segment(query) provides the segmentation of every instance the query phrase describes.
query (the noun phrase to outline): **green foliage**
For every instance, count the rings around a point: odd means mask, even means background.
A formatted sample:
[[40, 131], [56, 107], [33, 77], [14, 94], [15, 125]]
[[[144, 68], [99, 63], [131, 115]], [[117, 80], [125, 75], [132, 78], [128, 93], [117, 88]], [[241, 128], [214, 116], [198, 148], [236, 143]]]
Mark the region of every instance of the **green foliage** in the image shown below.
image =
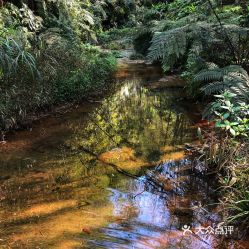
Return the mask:
[[[221, 32], [219, 26], [213, 23], [203, 22], [197, 22], [189, 24], [189, 20], [184, 20], [183, 24], [178, 21], [174, 26], [165, 31], [155, 32], [153, 37], [151, 46], [149, 50], [148, 57], [151, 60], [161, 60], [165, 71], [167, 71], [177, 64], [175, 63], [180, 60], [183, 64], [187, 63], [185, 58], [192, 52], [191, 55], [195, 54], [196, 60], [200, 58], [206, 61], [211, 61], [219, 65], [224, 65], [233, 63], [241, 65], [246, 68], [249, 66], [248, 61], [249, 58], [246, 52], [246, 48], [248, 45], [249, 29], [240, 27], [236, 25], [226, 25], [222, 27], [223, 31]], [[193, 18], [192, 22], [194, 22]]]
[[195, 82], [199, 85], [205, 85], [200, 89], [207, 95], [209, 95], [222, 92], [226, 90], [234, 94], [234, 98], [238, 101], [243, 101], [249, 103], [249, 77], [246, 71], [242, 67], [235, 65], [231, 65], [223, 68], [216, 67], [212, 69], [208, 69], [200, 71], [194, 78], [194, 82]]
[[234, 101], [235, 94], [225, 91], [223, 94], [214, 96], [219, 99], [213, 102], [206, 110], [204, 117], [210, 117], [215, 120], [215, 127], [222, 129], [229, 132], [233, 136], [248, 136], [249, 130], [249, 106], [244, 103], [241, 103]]
[[[237, 1], [237, 4], [228, 4], [224, 1], [175, 0], [165, 4], [161, 10], [158, 5], [141, 8], [142, 13], [138, 19], [141, 24], [134, 44], [137, 52], [141, 53], [140, 49], [144, 47], [143, 54], [153, 62], [161, 62], [165, 72], [172, 71], [180, 71], [182, 76], [187, 80], [187, 91], [192, 98], [202, 97], [205, 92], [205, 102], [212, 101], [204, 111], [203, 116], [215, 122], [217, 136], [210, 138], [202, 138], [206, 146], [205, 160], [204, 164], [213, 171], [218, 172], [223, 176], [222, 182], [230, 189], [226, 194], [233, 197], [229, 200], [224, 202], [229, 206], [229, 211], [232, 215], [228, 221], [244, 221], [248, 223], [248, 169], [243, 178], [241, 172], [248, 167], [248, 145], [249, 123], [249, 78], [248, 74], [249, 66], [249, 55], [248, 50], [249, 44], [248, 7], [246, 1]], [[243, 158], [243, 162], [237, 160], [237, 156]]]
[[9, 82], [10, 78], [16, 76], [14, 75], [21, 71], [22, 70], [26, 69], [28, 71], [33, 74], [36, 72], [36, 64], [34, 56], [30, 53], [26, 49], [24, 44], [21, 39], [19, 40], [14, 40], [16, 39], [5, 37], [7, 38], [0, 37], [0, 77], [4, 80]]
[[[195, 75], [200, 71], [204, 69], [209, 69], [209, 64], [215, 64], [219, 67], [225, 67], [231, 64], [239, 65], [247, 69], [249, 68], [249, 57], [247, 51], [249, 44], [249, 28], [240, 26], [241, 16], [240, 7], [233, 8], [223, 7], [213, 1], [174, 1], [167, 6], [167, 10], [165, 16], [162, 20], [154, 19], [149, 22], [146, 29], [142, 28], [136, 39], [140, 41], [136, 47], [139, 48], [149, 43], [150, 45], [149, 49], [144, 50], [149, 60], [162, 62], [162, 65], [165, 72], [178, 68], [183, 71], [182, 75], [189, 81], [188, 86], [189, 93], [194, 96], [199, 94], [199, 86], [196, 81], [192, 81]], [[143, 42], [143, 34], [152, 34], [153, 38], [151, 40]]]
[[126, 39], [131, 39], [133, 36], [135, 32], [135, 30], [134, 28], [124, 27], [126, 28], [122, 28], [116, 29], [118, 28], [109, 29], [108, 31], [104, 32], [99, 32], [97, 36], [100, 44], [105, 44], [112, 41]]
[[228, 209], [229, 208], [233, 214], [228, 217], [227, 221], [230, 223], [234, 221], [241, 220], [243, 224], [246, 224], [248, 222], [249, 212], [249, 191], [243, 190], [240, 193], [239, 191], [237, 196], [232, 198], [233, 199], [229, 201]]
[[155, 3], [150, 6], [150, 8], [148, 8], [144, 6], [138, 9], [138, 14], [137, 20], [138, 22], [147, 23], [147, 25], [150, 21], [155, 20], [161, 20], [164, 18], [168, 8], [168, 3]]
[[169, 5], [168, 9], [169, 15], [171, 18], [179, 19], [197, 12], [201, 5], [201, 1], [195, 0], [194, 1], [188, 0], [178, 0], [174, 1], [170, 4]]
[[115, 58], [110, 54], [104, 53], [90, 45], [85, 45], [82, 43], [94, 39], [92, 28], [94, 24], [92, 15], [86, 8], [86, 2], [73, 1], [69, 6], [67, 1], [58, 1], [53, 9], [59, 11], [48, 11], [44, 15], [43, 19], [35, 14], [26, 4], [20, 9], [13, 5], [8, 5], [0, 10], [0, 25], [1, 29], [0, 36], [0, 89], [1, 93], [0, 106], [0, 128], [6, 130], [19, 127], [27, 118], [27, 114], [45, 107], [57, 104], [58, 102], [79, 100], [85, 96], [91, 91], [102, 88], [109, 75], [115, 68]]
[[140, 30], [140, 31], [135, 37], [133, 43], [135, 50], [138, 54], [142, 54], [144, 56], [146, 55], [150, 46], [151, 40], [153, 36], [151, 32], [145, 29], [146, 30]]
[[53, 92], [55, 95], [54, 97], [56, 101], [60, 101], [79, 100], [84, 96], [85, 96], [93, 91], [100, 91], [103, 87], [110, 73], [114, 70], [116, 62], [114, 57], [111, 54], [103, 53], [93, 48], [89, 49], [85, 51], [80, 55], [78, 63], [81, 63], [79, 68], [75, 66], [72, 70], [68, 71], [68, 74], [66, 78], [59, 75], [55, 83]]
[[103, 30], [125, 26], [134, 26], [135, 22], [135, 15], [137, 7], [137, 0], [93, 0], [95, 1], [90, 1], [92, 2], [92, 6], [90, 6], [90, 8], [96, 17], [96, 23], [97, 21], [99, 27], [105, 29]]
[[[115, 68], [115, 58], [110, 54], [104, 54], [100, 51], [90, 46], [85, 46], [81, 47], [70, 43], [65, 39], [61, 39], [51, 44], [43, 46], [39, 51], [39, 56], [36, 57], [36, 69], [38, 73], [28, 73], [28, 70], [33, 69], [33, 64], [29, 67], [29, 61], [19, 58], [24, 65], [19, 65], [14, 74], [12, 69], [10, 76], [6, 74], [7, 80], [0, 81], [3, 96], [0, 101], [1, 109], [1, 127], [7, 129], [12, 127], [16, 127], [25, 119], [28, 112], [38, 109], [44, 106], [55, 104], [64, 101], [76, 101], [87, 95], [91, 91], [102, 88], [109, 75]], [[24, 77], [23, 70], [27, 70]], [[26, 53], [22, 53], [23, 58]]]
[[187, 48], [187, 34], [188, 26], [184, 26], [179, 28], [168, 30], [170, 31], [155, 33], [151, 43], [151, 45], [149, 49], [148, 58], [153, 61], [157, 61], [161, 59], [163, 64], [163, 68], [166, 72], [167, 71], [174, 65], [179, 58], [185, 55]]

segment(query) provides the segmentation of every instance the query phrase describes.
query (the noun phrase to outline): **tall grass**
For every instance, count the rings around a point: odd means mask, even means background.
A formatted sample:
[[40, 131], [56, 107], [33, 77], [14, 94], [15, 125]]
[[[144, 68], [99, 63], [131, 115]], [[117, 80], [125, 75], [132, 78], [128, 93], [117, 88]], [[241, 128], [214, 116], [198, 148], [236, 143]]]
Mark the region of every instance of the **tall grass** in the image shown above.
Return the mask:
[[6, 130], [13, 128], [18, 128], [26, 119], [28, 113], [44, 107], [49, 106], [68, 101], [79, 101], [93, 90], [100, 89], [108, 78], [110, 74], [115, 67], [115, 58], [110, 54], [105, 54], [96, 49], [91, 49], [81, 46], [70, 44], [67, 40], [46, 46], [39, 50], [39, 54], [33, 54], [23, 49], [17, 41], [13, 40], [7, 40], [1, 44], [1, 63], [0, 67], [1, 71], [0, 86], [1, 93], [0, 106], [0, 128]]
[[218, 191], [220, 198], [220, 203], [222, 206], [222, 214], [226, 223], [230, 224], [240, 224], [240, 231], [241, 235], [245, 235], [249, 230], [248, 224], [249, 220], [249, 176], [248, 178], [249, 170], [248, 166], [249, 164], [249, 142], [247, 138], [241, 139], [236, 139], [232, 138], [223, 132], [219, 134], [210, 131], [203, 132], [204, 142], [201, 146], [200, 150], [198, 150], [198, 156], [194, 152], [194, 157], [198, 158], [197, 165], [201, 162], [206, 168], [207, 174], [211, 175], [219, 184]]

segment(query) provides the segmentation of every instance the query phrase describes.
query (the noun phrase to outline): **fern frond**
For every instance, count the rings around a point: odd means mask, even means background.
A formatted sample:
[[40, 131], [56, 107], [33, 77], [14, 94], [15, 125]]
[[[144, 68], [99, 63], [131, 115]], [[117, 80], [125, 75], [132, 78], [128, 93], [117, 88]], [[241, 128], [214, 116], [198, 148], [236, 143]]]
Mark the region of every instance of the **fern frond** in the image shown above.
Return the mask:
[[221, 81], [216, 81], [218, 82], [214, 82], [207, 85], [201, 88], [201, 92], [202, 90], [206, 95], [210, 95], [214, 93], [219, 93], [225, 90], [226, 88], [227, 90], [227, 84], [225, 84], [225, 83]]
[[218, 68], [214, 68], [216, 69], [208, 70], [203, 70], [200, 72], [194, 77], [194, 81], [197, 82], [205, 82], [216, 81], [220, 81], [222, 80], [224, 75], [222, 70]]
[[222, 71], [224, 75], [228, 75], [227, 74], [235, 72], [235, 73], [239, 73], [243, 75], [247, 75], [247, 74], [246, 70], [241, 67], [242, 66], [236, 65], [230, 65], [228, 66], [223, 68]]
[[152, 61], [162, 60], [165, 63], [163, 64], [168, 63], [172, 66], [176, 60], [181, 56], [185, 54], [187, 50], [187, 35], [188, 25], [185, 26], [180, 28], [178, 28], [163, 32], [156, 32], [153, 37], [151, 44], [151, 47], [149, 48], [148, 59]]
[[205, 92], [206, 95], [209, 95], [226, 90], [236, 95], [233, 97], [239, 101], [249, 102], [249, 77], [246, 71], [242, 67], [235, 65], [231, 65], [224, 68], [220, 68], [209, 70], [204, 70], [197, 74], [195, 78], [195, 82], [211, 82], [200, 89]]

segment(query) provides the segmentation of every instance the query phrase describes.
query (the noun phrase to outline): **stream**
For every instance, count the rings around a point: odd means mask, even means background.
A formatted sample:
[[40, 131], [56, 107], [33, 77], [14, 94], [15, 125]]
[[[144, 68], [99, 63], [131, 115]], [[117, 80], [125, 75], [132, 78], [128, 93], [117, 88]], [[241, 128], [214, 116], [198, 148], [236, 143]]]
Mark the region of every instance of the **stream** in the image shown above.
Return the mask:
[[[128, 62], [124, 60], [120, 65], [115, 77], [115, 83], [108, 95], [100, 99], [91, 98], [80, 105], [72, 108], [68, 111], [60, 110], [53, 115], [35, 121], [32, 128], [10, 134], [7, 138], [7, 143], [0, 144], [0, 248], [56, 248], [60, 249], [83, 248], [129, 249], [204, 248], [216, 248], [219, 243], [213, 236], [183, 233], [182, 227], [186, 225], [190, 227], [207, 226], [219, 221], [215, 205], [205, 206], [217, 202], [211, 184], [200, 176], [195, 176], [191, 170], [191, 162], [185, 155], [184, 144], [196, 142], [196, 130], [199, 125], [200, 116], [193, 104], [187, 102], [184, 97], [184, 90], [179, 85], [176, 78], [167, 82], [160, 81], [162, 73], [158, 67], [137, 62]], [[147, 175], [161, 177], [162, 186], [160, 190], [148, 183]], [[132, 178], [119, 173], [110, 165], [115, 165], [137, 177]], [[90, 151], [99, 157], [96, 158], [86, 151]]]

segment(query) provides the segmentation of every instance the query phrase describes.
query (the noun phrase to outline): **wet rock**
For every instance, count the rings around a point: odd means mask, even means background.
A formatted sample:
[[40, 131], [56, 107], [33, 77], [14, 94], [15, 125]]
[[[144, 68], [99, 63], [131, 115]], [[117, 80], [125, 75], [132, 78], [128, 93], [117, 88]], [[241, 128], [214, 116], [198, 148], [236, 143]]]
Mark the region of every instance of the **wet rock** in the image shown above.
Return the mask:
[[110, 151], [105, 152], [100, 155], [99, 157], [101, 161], [108, 163], [113, 163], [115, 164], [119, 167], [123, 169], [139, 169], [142, 167], [150, 166], [149, 165], [149, 163], [143, 160], [138, 157], [136, 157], [135, 152], [134, 150], [128, 147], [123, 147], [121, 148], [116, 148]]

